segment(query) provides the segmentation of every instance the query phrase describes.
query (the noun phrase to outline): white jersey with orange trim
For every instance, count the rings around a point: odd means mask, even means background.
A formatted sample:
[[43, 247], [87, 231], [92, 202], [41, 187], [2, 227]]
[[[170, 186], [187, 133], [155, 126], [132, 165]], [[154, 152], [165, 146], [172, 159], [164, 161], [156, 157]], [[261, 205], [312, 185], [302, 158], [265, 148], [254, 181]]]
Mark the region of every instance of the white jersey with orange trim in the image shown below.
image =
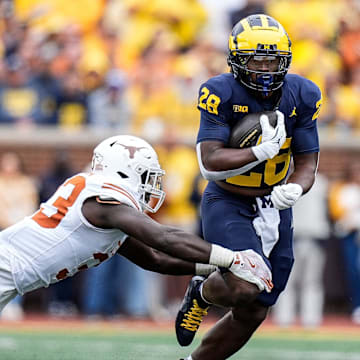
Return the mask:
[[41, 205], [40, 209], [33, 215], [4, 230], [0, 234], [0, 246], [10, 257], [11, 270], [17, 291], [22, 294], [41, 287], [46, 287], [53, 283], [73, 275], [79, 271], [95, 266], [114, 255], [128, 236], [118, 229], [101, 229], [93, 226], [85, 218], [82, 213], [82, 205], [87, 198], [98, 196], [102, 199], [113, 199], [141, 211], [141, 207], [136, 193], [123, 185], [121, 179], [115, 183], [99, 175], [81, 173], [66, 180], [49, 200]]

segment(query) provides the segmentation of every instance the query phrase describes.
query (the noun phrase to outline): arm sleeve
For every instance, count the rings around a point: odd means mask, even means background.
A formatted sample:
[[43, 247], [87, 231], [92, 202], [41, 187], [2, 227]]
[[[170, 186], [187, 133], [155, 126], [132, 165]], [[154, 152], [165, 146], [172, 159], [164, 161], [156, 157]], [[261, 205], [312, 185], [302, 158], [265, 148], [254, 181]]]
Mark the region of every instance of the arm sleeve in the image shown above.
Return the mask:
[[209, 181], [213, 181], [224, 180], [228, 178], [243, 174], [256, 166], [262, 162], [260, 161], [255, 161], [251, 163], [247, 164], [240, 168], [223, 171], [208, 171], [204, 166], [202, 162], [201, 156], [201, 152], [200, 143], [198, 143], [196, 147], [197, 154], [200, 171], [202, 175], [205, 179]]

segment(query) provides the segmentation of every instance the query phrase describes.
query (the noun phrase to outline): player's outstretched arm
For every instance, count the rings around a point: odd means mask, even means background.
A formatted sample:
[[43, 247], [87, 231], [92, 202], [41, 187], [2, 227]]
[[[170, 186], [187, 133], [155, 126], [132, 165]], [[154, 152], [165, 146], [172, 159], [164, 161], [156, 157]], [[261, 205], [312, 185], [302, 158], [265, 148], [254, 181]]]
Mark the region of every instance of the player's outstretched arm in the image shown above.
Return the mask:
[[107, 229], [116, 228], [121, 230], [125, 233], [149, 246], [172, 256], [196, 263], [196, 262], [226, 267], [230, 266], [234, 257], [234, 253], [230, 250], [216, 245], [212, 245], [206, 242], [197, 236], [176, 228], [162, 225], [153, 220], [148, 216], [124, 204], [102, 204], [98, 202], [95, 197], [85, 200], [82, 210], [84, 216], [90, 223], [97, 227]]
[[194, 263], [170, 256], [158, 250], [152, 248], [137, 239], [130, 237], [124, 243], [118, 250], [118, 254], [125, 257], [132, 262], [146, 270], [152, 271], [164, 274], [173, 275], [193, 275], [196, 271]]

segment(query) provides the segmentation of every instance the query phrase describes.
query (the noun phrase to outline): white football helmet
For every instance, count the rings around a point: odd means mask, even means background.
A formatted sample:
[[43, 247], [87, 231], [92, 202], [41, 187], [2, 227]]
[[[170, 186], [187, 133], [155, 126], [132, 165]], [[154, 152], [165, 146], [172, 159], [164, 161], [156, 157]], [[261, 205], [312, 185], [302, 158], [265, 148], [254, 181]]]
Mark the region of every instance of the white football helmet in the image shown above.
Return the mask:
[[161, 168], [158, 159], [157, 154], [151, 145], [142, 139], [134, 136], [126, 135], [118, 135], [106, 139], [95, 147], [92, 160], [92, 173], [101, 174], [111, 179], [116, 182], [120, 180], [136, 191], [140, 197], [139, 201], [143, 210], [147, 210], [154, 213], [160, 208], [165, 198], [165, 193], [162, 189], [161, 179], [165, 172]]

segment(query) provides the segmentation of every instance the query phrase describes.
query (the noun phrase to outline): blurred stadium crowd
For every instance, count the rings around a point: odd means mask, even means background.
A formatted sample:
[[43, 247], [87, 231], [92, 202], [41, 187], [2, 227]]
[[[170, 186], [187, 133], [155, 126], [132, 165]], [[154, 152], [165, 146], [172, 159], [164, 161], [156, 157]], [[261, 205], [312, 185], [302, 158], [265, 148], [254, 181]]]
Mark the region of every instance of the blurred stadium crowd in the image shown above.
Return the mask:
[[360, 105], [358, 100], [360, 84], [360, 6], [358, 0], [228, 0], [219, 2], [214, 0], [177, 0], [172, 7], [167, 0], [146, 1], [142, 0], [80, 0], [69, 2], [58, 0], [1, 0], [0, 5], [0, 48], [1, 58], [0, 67], [1, 101], [0, 124], [11, 124], [22, 126], [33, 124], [72, 127], [90, 126], [111, 127], [119, 131], [129, 131], [139, 134], [153, 130], [157, 135], [162, 128], [172, 127], [180, 136], [193, 136], [197, 129], [197, 116], [196, 103], [199, 84], [210, 76], [227, 71], [226, 56], [228, 34], [234, 23], [250, 13], [259, 12], [267, 13], [280, 21], [288, 32], [293, 44], [293, 61], [291, 71], [304, 75], [317, 83], [323, 91], [324, 103], [319, 124], [353, 130], [360, 129]]
[[[240, 19], [252, 13], [266, 13], [276, 18], [288, 32], [293, 44], [293, 59], [291, 71], [309, 78], [319, 85], [323, 93], [324, 103], [319, 119], [319, 126], [330, 131], [360, 136], [360, 68], [360, 0], [178, 0], [171, 2], [164, 0], [78, 0], [74, 1], [52, 0], [0, 0], [0, 124], [20, 129], [48, 126], [60, 129], [94, 129], [100, 133], [106, 129], [118, 133], [130, 133], [144, 137], [156, 145], [163, 166], [167, 174], [165, 178], [166, 202], [157, 217], [160, 221], [197, 231], [197, 209], [204, 183], [198, 175], [198, 167], [193, 146], [198, 127], [197, 95], [200, 84], [211, 76], [228, 71], [226, 62], [228, 35], [233, 25]], [[315, 312], [313, 318], [304, 318], [304, 325], [315, 326], [321, 322], [324, 305], [326, 281], [324, 270], [328, 261], [335, 261], [327, 255], [328, 243], [338, 241], [339, 256], [335, 260], [340, 269], [334, 278], [347, 285], [339, 288], [347, 294], [337, 304], [334, 294], [335, 310], [351, 313], [354, 321], [360, 325], [360, 181], [358, 167], [356, 171], [352, 169], [340, 179], [324, 182], [319, 196], [310, 206], [323, 221], [314, 221], [314, 231], [299, 235], [299, 239], [310, 246], [306, 251], [317, 255], [319, 274], [311, 274], [303, 291], [305, 305], [308, 301]], [[42, 289], [32, 303], [30, 294], [28, 307], [65, 315], [82, 312], [88, 315], [113, 315], [119, 311], [113, 292], [114, 284], [104, 285], [104, 278], [110, 271], [121, 284], [119, 291], [129, 295], [123, 311], [131, 315], [157, 317], [171, 311], [171, 300], [180, 300], [188, 279], [179, 287], [181, 281], [146, 273], [128, 264], [112, 264], [100, 274], [92, 273], [101, 289], [92, 287], [85, 275], [67, 280], [50, 292]], [[44, 169], [44, 176], [36, 179], [34, 187], [22, 171], [15, 154], [4, 154], [0, 171], [0, 190], [3, 199], [8, 199], [7, 214], [0, 214], [0, 227], [4, 228], [32, 211], [68, 176], [83, 169], [68, 169], [67, 153], [59, 152], [52, 169]], [[294, 320], [290, 317], [284, 318], [281, 314], [295, 312], [292, 297], [275, 316], [280, 324], [287, 325]], [[20, 195], [25, 209], [20, 209], [14, 197]], [[137, 281], [126, 281], [129, 272], [137, 277]], [[45, 305], [39, 307], [39, 298]], [[11, 204], [17, 206], [10, 212]], [[306, 298], [307, 293], [315, 297]]]

